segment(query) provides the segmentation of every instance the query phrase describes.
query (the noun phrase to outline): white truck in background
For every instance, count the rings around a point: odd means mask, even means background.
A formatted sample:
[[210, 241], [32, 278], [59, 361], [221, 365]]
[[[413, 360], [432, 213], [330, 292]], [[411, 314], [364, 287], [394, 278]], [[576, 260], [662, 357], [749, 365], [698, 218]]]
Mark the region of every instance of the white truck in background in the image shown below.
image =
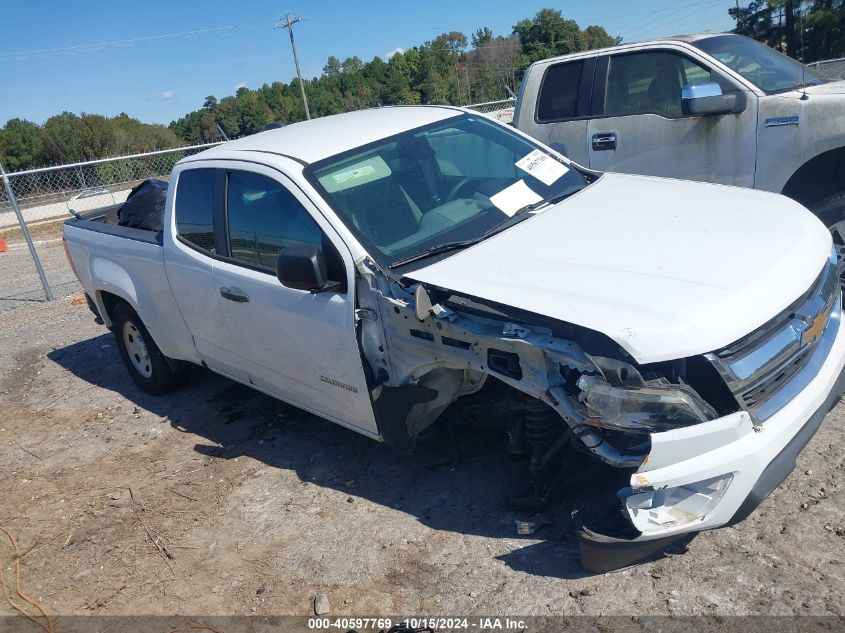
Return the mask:
[[659, 176], [748, 187], [783, 194], [809, 208], [829, 227], [839, 250], [845, 245], [845, 81], [834, 81], [754, 40], [736, 34], [708, 34], [675, 37], [612, 47], [537, 61], [525, 73], [515, 108], [513, 125], [589, 169]]
[[63, 226], [68, 257], [97, 314], [114, 333], [120, 354], [134, 382], [145, 391], [159, 394], [181, 384], [190, 365], [200, 365], [403, 451], [412, 449], [417, 436], [449, 407], [481, 406], [485, 423], [501, 424], [514, 465], [511, 502], [528, 514], [545, 505], [596, 465], [618, 493], [595, 497], [581, 515], [601, 523], [580, 530], [582, 559], [588, 570], [603, 571], [628, 565], [700, 530], [741, 521], [793, 470], [796, 458], [842, 393], [845, 350], [838, 271], [829, 231], [807, 210], [783, 196], [731, 187], [588, 171], [523, 133], [472, 112], [453, 107], [388, 107], [311, 120], [233, 141], [181, 160], [170, 177], [161, 232], [120, 226], [109, 213], [71, 219]]

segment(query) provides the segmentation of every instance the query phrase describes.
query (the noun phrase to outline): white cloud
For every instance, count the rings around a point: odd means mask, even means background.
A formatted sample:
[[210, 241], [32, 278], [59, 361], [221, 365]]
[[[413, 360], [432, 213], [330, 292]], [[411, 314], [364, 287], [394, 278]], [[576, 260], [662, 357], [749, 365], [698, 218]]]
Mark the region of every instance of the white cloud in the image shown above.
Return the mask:
[[385, 60], [388, 60], [397, 54], [404, 54], [405, 50], [400, 47], [398, 47], [386, 53], [382, 56]]
[[174, 91], [170, 90], [166, 90], [162, 92], [156, 97], [160, 100], [169, 100], [174, 99], [175, 95]]
[[245, 82], [240, 82], [235, 86], [235, 90], [242, 88], [248, 88], [248, 84]]

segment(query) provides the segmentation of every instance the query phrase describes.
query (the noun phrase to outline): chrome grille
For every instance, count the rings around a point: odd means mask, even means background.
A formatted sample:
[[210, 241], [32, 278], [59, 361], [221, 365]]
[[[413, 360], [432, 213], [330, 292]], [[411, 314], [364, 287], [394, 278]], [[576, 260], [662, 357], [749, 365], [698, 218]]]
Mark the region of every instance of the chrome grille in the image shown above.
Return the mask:
[[826, 356], [835, 334], [834, 325], [838, 328], [841, 298], [836, 258], [833, 253], [816, 280], [808, 291], [772, 320], [737, 342], [707, 356], [725, 380], [742, 409], [749, 411], [757, 422], [761, 422], [773, 414], [800, 391], [813, 376], [801, 371], [818, 355]]

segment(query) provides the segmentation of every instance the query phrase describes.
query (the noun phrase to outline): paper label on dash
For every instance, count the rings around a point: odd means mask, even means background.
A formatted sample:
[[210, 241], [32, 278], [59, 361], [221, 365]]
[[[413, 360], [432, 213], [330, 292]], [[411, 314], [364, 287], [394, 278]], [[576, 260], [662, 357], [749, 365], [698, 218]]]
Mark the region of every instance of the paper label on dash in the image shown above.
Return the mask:
[[539, 149], [535, 149], [527, 155], [515, 163], [516, 166], [542, 182], [546, 185], [550, 186], [570, 170], [567, 167], [558, 161], [544, 153]]
[[518, 210], [527, 205], [533, 204], [542, 200], [542, 197], [527, 186], [524, 180], [520, 180], [489, 198], [491, 202], [508, 216], [513, 216]]

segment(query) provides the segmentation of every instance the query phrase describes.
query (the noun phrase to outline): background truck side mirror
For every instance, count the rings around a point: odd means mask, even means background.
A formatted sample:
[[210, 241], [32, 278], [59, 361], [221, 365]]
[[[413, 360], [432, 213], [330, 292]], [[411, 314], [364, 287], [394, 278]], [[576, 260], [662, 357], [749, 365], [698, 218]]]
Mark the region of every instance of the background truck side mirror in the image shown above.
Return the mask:
[[331, 290], [336, 287], [336, 283], [328, 281], [326, 261], [323, 252], [319, 247], [312, 245], [303, 245], [284, 248], [279, 254], [277, 259], [276, 276], [283, 285], [290, 288], [309, 291], [315, 293]]
[[742, 112], [745, 108], [745, 99], [741, 99], [735, 94], [723, 94], [720, 85], [714, 82], [683, 86], [682, 91], [682, 110], [685, 115], [699, 116]]

